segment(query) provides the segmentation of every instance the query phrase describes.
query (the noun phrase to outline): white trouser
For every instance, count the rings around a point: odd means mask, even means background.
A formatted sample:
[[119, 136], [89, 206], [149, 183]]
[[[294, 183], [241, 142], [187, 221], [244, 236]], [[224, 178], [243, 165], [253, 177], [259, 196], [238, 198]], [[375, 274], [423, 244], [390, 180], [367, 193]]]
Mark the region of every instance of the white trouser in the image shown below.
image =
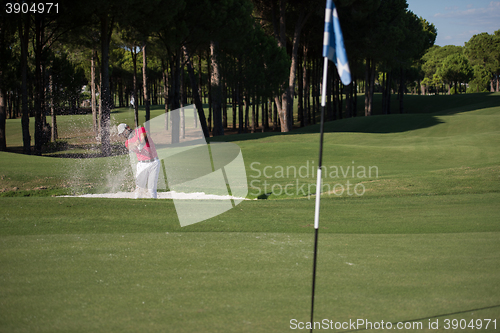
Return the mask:
[[154, 161], [148, 162], [143, 162], [139, 161], [137, 164], [136, 183], [137, 187], [136, 192], [136, 199], [140, 196], [138, 192], [147, 189], [151, 198], [157, 198], [157, 184], [160, 168], [160, 161], [157, 157]]

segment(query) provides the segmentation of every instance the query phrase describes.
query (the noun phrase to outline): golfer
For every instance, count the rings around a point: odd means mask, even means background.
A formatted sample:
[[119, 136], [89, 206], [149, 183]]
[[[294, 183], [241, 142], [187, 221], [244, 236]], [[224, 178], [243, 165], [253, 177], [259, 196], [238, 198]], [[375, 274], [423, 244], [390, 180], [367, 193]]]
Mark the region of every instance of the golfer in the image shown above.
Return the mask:
[[141, 193], [147, 190], [150, 198], [157, 198], [157, 184], [160, 167], [160, 162], [155, 147], [154, 143], [148, 135], [145, 128], [141, 126], [133, 130], [127, 125], [127, 124], [123, 123], [118, 125], [118, 134], [122, 137], [126, 139], [125, 144], [129, 151], [135, 153], [138, 161], [136, 171], [136, 183], [135, 198], [141, 197]]

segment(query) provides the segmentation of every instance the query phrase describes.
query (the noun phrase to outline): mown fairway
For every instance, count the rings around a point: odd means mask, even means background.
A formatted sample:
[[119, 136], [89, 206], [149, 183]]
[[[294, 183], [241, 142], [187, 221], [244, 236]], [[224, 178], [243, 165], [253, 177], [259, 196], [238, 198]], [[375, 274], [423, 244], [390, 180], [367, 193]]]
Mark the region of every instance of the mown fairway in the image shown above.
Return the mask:
[[[0, 332], [292, 332], [291, 323], [309, 321], [313, 246], [314, 189], [318, 147], [317, 125], [283, 135], [272, 133], [226, 136], [224, 140], [235, 142], [243, 151], [249, 184], [249, 198], [268, 198], [245, 201], [226, 213], [200, 223], [180, 228], [172, 200], [99, 199], [55, 197], [59, 194], [129, 189], [131, 181], [125, 156], [79, 160], [0, 153], [0, 187], [3, 191], [0, 203]], [[322, 196], [315, 312], [316, 321], [350, 322], [360, 319], [376, 322], [418, 321], [409, 332], [467, 332], [500, 331], [500, 104], [499, 93], [456, 96], [407, 96], [409, 114], [352, 118], [326, 124], [324, 164], [328, 171]], [[445, 329], [447, 320], [455, 319], [476, 326], [463, 329]], [[70, 117], [57, 119], [80, 128], [79, 122]], [[127, 118], [127, 111], [115, 114], [116, 123]], [[439, 329], [429, 329], [429, 323], [438, 321]], [[485, 331], [486, 319], [496, 320], [496, 330], [492, 321]]]

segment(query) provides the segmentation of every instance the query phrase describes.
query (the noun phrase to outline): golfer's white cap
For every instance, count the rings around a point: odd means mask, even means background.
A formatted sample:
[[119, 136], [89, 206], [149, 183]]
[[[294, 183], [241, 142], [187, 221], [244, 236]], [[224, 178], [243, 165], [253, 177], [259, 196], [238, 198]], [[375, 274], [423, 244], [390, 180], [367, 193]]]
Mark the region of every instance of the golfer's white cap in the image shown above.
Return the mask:
[[118, 125], [117, 128], [118, 135], [121, 135], [125, 130], [127, 126], [127, 124], [123, 123], [122, 123]]

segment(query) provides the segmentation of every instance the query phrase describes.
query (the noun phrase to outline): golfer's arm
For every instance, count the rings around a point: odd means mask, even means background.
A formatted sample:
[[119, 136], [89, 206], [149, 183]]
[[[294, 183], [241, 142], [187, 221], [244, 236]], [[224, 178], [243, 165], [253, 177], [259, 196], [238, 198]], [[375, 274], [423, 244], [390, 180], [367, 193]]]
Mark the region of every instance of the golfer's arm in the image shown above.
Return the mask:
[[142, 149], [146, 143], [147, 142], [147, 138], [146, 133], [142, 133], [138, 136], [138, 140], [135, 143], [136, 147], [138, 150], [142, 150]]
[[132, 144], [135, 148], [139, 146], [146, 140], [146, 133], [142, 133], [138, 135], [138, 139]]

